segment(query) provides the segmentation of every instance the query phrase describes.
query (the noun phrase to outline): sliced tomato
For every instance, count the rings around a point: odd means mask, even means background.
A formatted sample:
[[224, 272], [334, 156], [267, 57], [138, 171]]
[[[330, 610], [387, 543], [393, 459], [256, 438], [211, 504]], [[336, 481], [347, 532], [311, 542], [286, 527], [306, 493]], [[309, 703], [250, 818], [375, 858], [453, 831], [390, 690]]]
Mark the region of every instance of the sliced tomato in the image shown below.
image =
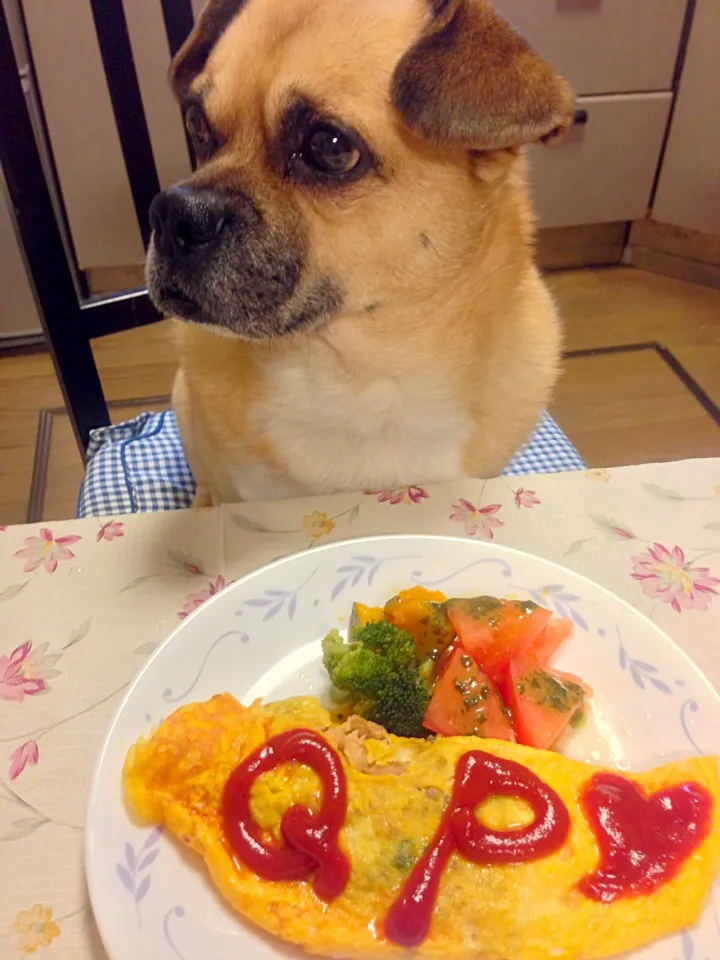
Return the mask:
[[448, 614], [462, 646], [491, 677], [497, 683], [503, 683], [512, 657], [532, 650], [549, 624], [552, 616], [550, 611], [531, 603], [498, 600], [491, 597], [480, 597], [467, 600], [450, 600], [447, 606]]
[[555, 618], [550, 620], [536, 637], [524, 647], [524, 653], [534, 657], [542, 665], [548, 664], [561, 645], [572, 635], [574, 627], [572, 621], [568, 619]]
[[449, 662], [456, 650], [456, 646], [453, 644], [445, 649], [438, 657], [433, 666], [431, 681], [436, 684], [439, 679], [443, 674], [448, 666]]
[[462, 647], [495, 682], [501, 682], [508, 665], [510, 658], [515, 651], [514, 641], [508, 636], [496, 631], [496, 618], [503, 609], [500, 600], [486, 612], [484, 606], [472, 608], [471, 601], [452, 601], [448, 603], [448, 615]]
[[521, 657], [511, 662], [503, 689], [506, 703], [511, 711], [519, 743], [541, 749], [549, 749], [556, 743], [567, 726], [579, 715], [592, 692], [585, 684], [572, 674], [562, 673], [542, 665], [535, 658]]
[[496, 686], [468, 654], [458, 648], [454, 652], [436, 685], [424, 721], [424, 726], [435, 733], [445, 736], [457, 736], [472, 735], [514, 741], [515, 737], [512, 724]]

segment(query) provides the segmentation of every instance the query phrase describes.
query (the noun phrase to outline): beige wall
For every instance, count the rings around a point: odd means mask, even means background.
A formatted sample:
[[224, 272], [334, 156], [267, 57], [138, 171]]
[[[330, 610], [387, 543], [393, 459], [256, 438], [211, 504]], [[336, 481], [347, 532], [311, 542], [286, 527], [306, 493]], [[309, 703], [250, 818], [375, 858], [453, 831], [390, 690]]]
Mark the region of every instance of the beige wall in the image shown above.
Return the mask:
[[720, 0], [698, 0], [676, 107], [653, 210], [653, 218], [660, 222], [720, 235]]
[[0, 339], [10, 336], [40, 332], [40, 324], [33, 294], [28, 281], [24, 261], [16, 239], [14, 219], [9, 206], [4, 178], [0, 171]]
[[[142, 262], [144, 253], [95, 32], [89, 0], [22, 0], [59, 178], [80, 266], [84, 269], [124, 266]], [[179, 112], [166, 81], [169, 54], [159, 0], [123, 0], [126, 17], [160, 182], [164, 187], [187, 175], [191, 169]], [[204, 6], [203, 0], [193, 1], [196, 8]]]
[[161, 185], [168, 185], [187, 176], [190, 172], [188, 152], [177, 105], [167, 80], [169, 53], [160, 3], [156, 0], [123, 0], [128, 28], [159, 178]]
[[[0, 170], [0, 338], [40, 332], [40, 325], [33, 294], [28, 281], [24, 261], [16, 238], [14, 217], [10, 210], [5, 181]], [[28, 63], [17, 0], [2, 0], [8, 23], [18, 64], [21, 69]]]
[[2, 4], [7, 20], [9, 30], [16, 57], [21, 68], [27, 64], [27, 53], [22, 24], [19, 4], [20, 0], [2, 0]]
[[60, 182], [80, 264], [83, 268], [118, 263], [129, 264], [143, 259], [143, 249], [126, 174], [88, 0], [23, 0], [39, 86], [51, 137]]
[[[81, 268], [131, 264], [142, 261], [143, 250], [88, 0], [23, 0], [39, 85], [53, 145], [60, 182]], [[167, 88], [166, 75], [169, 56], [159, 0], [125, 0], [126, 15], [161, 183], [170, 183], [189, 172], [189, 161], [178, 110]]]

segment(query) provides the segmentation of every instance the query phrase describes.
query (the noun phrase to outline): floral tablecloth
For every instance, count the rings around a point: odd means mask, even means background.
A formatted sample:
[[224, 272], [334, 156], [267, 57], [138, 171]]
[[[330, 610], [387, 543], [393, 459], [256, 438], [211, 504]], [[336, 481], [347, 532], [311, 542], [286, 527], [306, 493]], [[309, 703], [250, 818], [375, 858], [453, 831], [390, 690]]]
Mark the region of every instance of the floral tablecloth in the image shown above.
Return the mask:
[[[83, 868], [83, 816], [90, 775], [105, 729], [130, 682], [157, 644], [190, 612], [233, 580], [276, 558], [329, 541], [386, 533], [448, 534], [491, 539], [552, 559], [598, 581], [648, 615], [683, 647], [720, 689], [720, 460], [704, 460], [579, 473], [477, 481], [305, 500], [235, 505], [205, 510], [53, 522], [36, 526], [0, 528], [0, 958], [10, 960], [32, 954], [43, 960], [106, 960], [88, 901]], [[572, 600], [550, 584], [544, 600], [562, 616], [573, 616]]]

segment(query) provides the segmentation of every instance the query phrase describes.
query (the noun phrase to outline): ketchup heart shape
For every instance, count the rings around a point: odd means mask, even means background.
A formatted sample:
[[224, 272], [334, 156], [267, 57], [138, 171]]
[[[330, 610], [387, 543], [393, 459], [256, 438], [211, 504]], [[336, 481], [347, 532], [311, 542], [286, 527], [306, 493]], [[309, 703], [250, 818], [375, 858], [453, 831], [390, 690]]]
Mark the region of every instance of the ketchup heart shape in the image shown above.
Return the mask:
[[588, 898], [606, 903], [622, 898], [650, 894], [677, 875], [683, 864], [709, 835], [712, 822], [713, 798], [704, 787], [694, 782], [686, 782], [648, 796], [635, 782], [614, 774], [598, 773], [592, 777], [580, 800], [598, 844], [601, 859], [597, 870], [579, 881], [579, 889]]

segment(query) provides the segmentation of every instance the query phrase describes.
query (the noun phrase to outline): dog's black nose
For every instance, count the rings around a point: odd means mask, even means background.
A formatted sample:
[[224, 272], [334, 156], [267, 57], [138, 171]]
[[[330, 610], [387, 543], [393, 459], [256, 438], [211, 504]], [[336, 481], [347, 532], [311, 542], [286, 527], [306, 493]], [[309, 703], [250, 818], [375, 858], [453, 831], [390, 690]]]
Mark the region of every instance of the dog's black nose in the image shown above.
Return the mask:
[[154, 232], [155, 244], [162, 253], [168, 256], [188, 257], [216, 242], [233, 219], [226, 199], [222, 194], [210, 189], [195, 190], [180, 186], [161, 191], [154, 199], [149, 210], [150, 224]]

